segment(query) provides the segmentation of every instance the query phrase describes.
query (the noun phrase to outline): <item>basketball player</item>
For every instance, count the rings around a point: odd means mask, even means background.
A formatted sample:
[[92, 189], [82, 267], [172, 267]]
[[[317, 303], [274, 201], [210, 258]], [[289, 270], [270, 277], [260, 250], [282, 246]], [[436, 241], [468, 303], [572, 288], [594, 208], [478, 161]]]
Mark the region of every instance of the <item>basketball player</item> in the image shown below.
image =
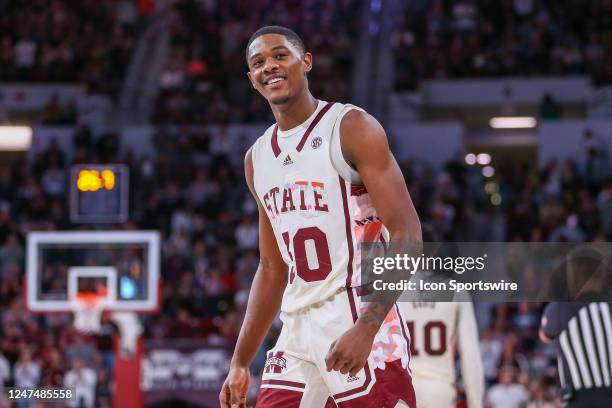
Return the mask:
[[[484, 377], [479, 346], [478, 330], [470, 295], [459, 296], [453, 293], [438, 293], [431, 294], [431, 301], [402, 302], [397, 304], [407, 318], [410, 334], [411, 363], [410, 367], [419, 408], [451, 408], [456, 406], [455, 370], [455, 352], [458, 352], [461, 360], [461, 370], [469, 408], [482, 408], [484, 392]], [[422, 278], [432, 282], [436, 280], [448, 280], [449, 276], [439, 272], [423, 273]], [[435, 237], [429, 226], [423, 226], [423, 238], [425, 242], [435, 242]], [[446, 251], [454, 249], [448, 245], [441, 245]], [[438, 256], [437, 248], [428, 256]], [[425, 253], [435, 245], [426, 245]], [[417, 274], [415, 280], [422, 276]]]
[[421, 242], [420, 224], [400, 170], [389, 149], [385, 132], [375, 119], [355, 106], [318, 100], [309, 92], [307, 75], [313, 66], [313, 56], [305, 50], [301, 40], [292, 30], [271, 25], [253, 33], [247, 47], [248, 77], [252, 85], [269, 103], [276, 121], [255, 143], [245, 156], [245, 174], [248, 185], [259, 205], [260, 264], [252, 285], [246, 314], [227, 377], [220, 394], [221, 407], [245, 407], [249, 379], [249, 366], [280, 307], [283, 327], [276, 345], [269, 351], [257, 403], [258, 408], [321, 408], [416, 407], [408, 368], [409, 350], [406, 326], [395, 302], [399, 293], [390, 301], [361, 302], [358, 292], [360, 287], [359, 242], [381, 240], [401, 244]]
[[482, 408], [484, 381], [481, 358], [479, 350], [478, 331], [471, 302], [406, 302], [399, 305], [408, 318], [411, 338], [411, 370], [419, 408], [451, 408], [456, 406], [455, 373], [455, 350], [458, 351], [461, 361], [462, 376], [467, 397], [468, 407]]

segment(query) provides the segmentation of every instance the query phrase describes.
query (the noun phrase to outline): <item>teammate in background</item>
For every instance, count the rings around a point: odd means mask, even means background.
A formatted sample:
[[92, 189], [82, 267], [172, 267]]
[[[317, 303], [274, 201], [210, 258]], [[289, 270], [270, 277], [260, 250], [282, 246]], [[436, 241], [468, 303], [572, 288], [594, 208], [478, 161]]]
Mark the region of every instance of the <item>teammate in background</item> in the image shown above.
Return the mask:
[[245, 177], [259, 207], [260, 264], [253, 282], [245, 317], [227, 378], [220, 393], [222, 407], [245, 407], [249, 378], [249, 366], [280, 308], [283, 328], [275, 347], [269, 352], [256, 407], [358, 408], [379, 407], [416, 407], [408, 367], [409, 355], [407, 329], [395, 303], [399, 292], [391, 300], [363, 303], [357, 293], [360, 286], [359, 243], [366, 240], [419, 245], [421, 241], [420, 224], [400, 170], [390, 151], [384, 130], [374, 118], [355, 106], [316, 100], [309, 91], [307, 74], [312, 68], [313, 58], [295, 32], [283, 27], [272, 26], [262, 28], [253, 34], [247, 46], [248, 77], [252, 85], [269, 103], [277, 122], [256, 141], [245, 157]]
[[472, 304], [468, 302], [400, 302], [400, 308], [407, 317], [411, 339], [411, 361], [410, 365], [419, 408], [447, 408], [454, 407], [456, 398], [455, 379], [455, 352], [457, 351], [461, 360], [461, 371], [469, 408], [482, 408], [484, 381], [481, 356], [479, 350], [478, 332]]
[[[481, 354], [480, 356], [478, 330], [472, 303], [468, 295], [460, 301], [451, 293], [449, 301], [398, 302], [400, 309], [407, 318], [407, 323], [410, 329], [411, 347], [411, 368], [416, 395], [419, 408], [450, 408], [456, 406], [455, 356], [457, 351], [461, 361], [461, 372], [467, 398], [468, 408], [482, 408], [484, 395], [484, 377]], [[435, 242], [435, 236], [427, 227], [423, 227], [423, 242]], [[434, 295], [431, 300], [443, 300], [441, 295]]]

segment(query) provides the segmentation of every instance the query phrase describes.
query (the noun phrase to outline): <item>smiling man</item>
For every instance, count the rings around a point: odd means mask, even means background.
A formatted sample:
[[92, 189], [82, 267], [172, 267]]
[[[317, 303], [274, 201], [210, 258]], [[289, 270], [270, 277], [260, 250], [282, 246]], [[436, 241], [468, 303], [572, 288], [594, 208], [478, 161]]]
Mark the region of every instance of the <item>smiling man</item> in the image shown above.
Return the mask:
[[374, 118], [355, 106], [317, 100], [309, 91], [307, 74], [313, 68], [313, 58], [295, 32], [283, 27], [269, 26], [254, 32], [247, 46], [248, 77], [253, 86], [269, 103], [276, 121], [255, 143], [245, 156], [246, 181], [258, 204], [259, 216], [260, 264], [252, 284], [247, 310], [228, 375], [220, 394], [221, 407], [245, 407], [249, 381], [249, 366], [279, 310], [283, 327], [276, 345], [269, 351], [256, 407], [308, 408], [331, 407], [351, 408], [386, 407], [416, 407], [408, 366], [409, 356], [408, 330], [395, 302], [399, 293], [367, 303], [360, 300], [360, 243], [366, 241], [408, 244], [421, 242], [420, 224], [400, 170], [390, 151], [385, 131]]

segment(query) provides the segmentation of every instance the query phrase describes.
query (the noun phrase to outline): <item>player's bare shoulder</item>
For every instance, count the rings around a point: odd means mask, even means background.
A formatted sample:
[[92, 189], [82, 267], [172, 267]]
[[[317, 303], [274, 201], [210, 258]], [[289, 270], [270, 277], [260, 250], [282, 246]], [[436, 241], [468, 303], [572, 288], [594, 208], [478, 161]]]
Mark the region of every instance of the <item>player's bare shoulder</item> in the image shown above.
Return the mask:
[[[389, 148], [387, 136], [381, 124], [370, 114], [360, 109], [351, 109], [342, 119], [340, 126], [340, 135], [342, 150], [345, 156], [351, 163], [355, 163], [361, 154], [371, 154], [383, 151], [387, 151]], [[370, 149], [377, 149], [373, 151]]]

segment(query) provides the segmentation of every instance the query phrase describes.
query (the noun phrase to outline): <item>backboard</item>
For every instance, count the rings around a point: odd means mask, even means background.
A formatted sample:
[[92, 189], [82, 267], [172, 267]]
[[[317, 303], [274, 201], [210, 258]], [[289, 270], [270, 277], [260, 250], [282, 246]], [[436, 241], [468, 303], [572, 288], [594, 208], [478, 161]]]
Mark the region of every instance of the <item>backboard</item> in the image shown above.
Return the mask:
[[155, 231], [56, 231], [54, 232], [30, 232], [27, 237], [27, 257], [26, 268], [27, 290], [27, 304], [30, 310], [37, 312], [50, 312], [73, 311], [78, 307], [77, 298], [83, 299], [88, 295], [94, 295], [101, 301], [103, 309], [109, 311], [142, 312], [157, 310], [160, 266], [160, 242], [159, 233]]

